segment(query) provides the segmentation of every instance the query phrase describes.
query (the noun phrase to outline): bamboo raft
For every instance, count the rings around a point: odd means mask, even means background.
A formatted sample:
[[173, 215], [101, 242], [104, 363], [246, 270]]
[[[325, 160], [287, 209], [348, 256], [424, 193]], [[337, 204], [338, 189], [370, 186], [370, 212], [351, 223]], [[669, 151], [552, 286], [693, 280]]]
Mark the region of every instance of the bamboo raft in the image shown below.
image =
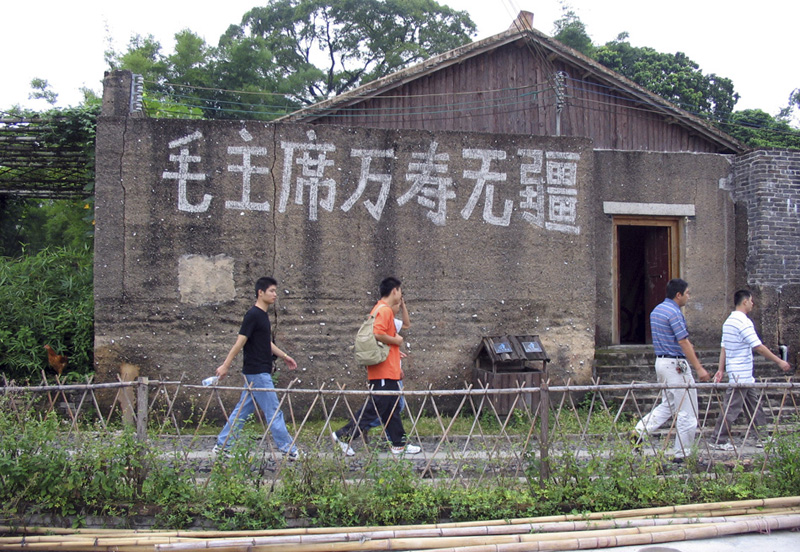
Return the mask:
[[505, 520], [383, 527], [302, 528], [256, 531], [174, 531], [48, 528], [44, 527], [0, 527], [0, 551], [137, 552], [185, 552], [205, 550], [216, 552], [277, 552], [291, 547], [292, 552], [334, 552], [398, 550], [436, 552], [507, 552], [594, 549], [653, 544], [800, 528], [800, 497], [701, 504], [594, 513]]

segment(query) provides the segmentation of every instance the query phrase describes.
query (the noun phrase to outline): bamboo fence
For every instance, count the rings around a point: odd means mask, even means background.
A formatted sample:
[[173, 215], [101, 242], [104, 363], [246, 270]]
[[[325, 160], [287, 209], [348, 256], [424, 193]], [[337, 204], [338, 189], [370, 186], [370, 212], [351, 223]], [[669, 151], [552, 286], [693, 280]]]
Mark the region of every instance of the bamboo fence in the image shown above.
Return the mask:
[[276, 552], [290, 549], [294, 552], [334, 552], [398, 550], [436, 552], [501, 552], [594, 549], [706, 539], [749, 533], [800, 529], [800, 496], [781, 498], [728, 502], [507, 520], [385, 527], [298, 528], [279, 530], [219, 532], [208, 531], [87, 530], [39, 527], [0, 527], [0, 551], [139, 552], [189, 552], [203, 550], [218, 552]]

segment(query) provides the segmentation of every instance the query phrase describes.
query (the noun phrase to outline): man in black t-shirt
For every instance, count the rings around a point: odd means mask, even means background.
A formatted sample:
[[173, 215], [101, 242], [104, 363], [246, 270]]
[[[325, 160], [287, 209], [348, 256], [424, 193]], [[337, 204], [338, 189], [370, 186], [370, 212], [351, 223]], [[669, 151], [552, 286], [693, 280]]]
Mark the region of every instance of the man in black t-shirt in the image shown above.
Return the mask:
[[215, 371], [221, 381], [227, 374], [235, 357], [243, 350], [243, 372], [246, 384], [251, 388], [243, 391], [239, 401], [217, 439], [214, 452], [228, 452], [244, 423], [254, 413], [256, 403], [262, 411], [271, 433], [279, 450], [293, 460], [299, 458], [299, 452], [286, 426], [282, 412], [278, 408], [279, 402], [275, 391], [262, 391], [275, 388], [271, 376], [273, 369], [273, 355], [284, 360], [289, 370], [295, 370], [298, 364], [272, 342], [270, 321], [267, 309], [277, 300], [277, 281], [270, 277], [262, 277], [255, 284], [256, 302], [245, 315], [236, 341], [224, 361]]

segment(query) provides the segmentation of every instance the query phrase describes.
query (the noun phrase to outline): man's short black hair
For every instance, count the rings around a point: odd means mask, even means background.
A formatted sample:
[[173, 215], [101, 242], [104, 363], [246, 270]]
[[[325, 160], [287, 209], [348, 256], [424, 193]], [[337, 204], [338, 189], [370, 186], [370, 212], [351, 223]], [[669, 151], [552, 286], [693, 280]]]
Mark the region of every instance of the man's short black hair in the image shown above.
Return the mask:
[[674, 299], [678, 293], [684, 293], [688, 287], [688, 283], [682, 279], [676, 278], [669, 281], [666, 288], [666, 297], [670, 299]]
[[381, 298], [389, 296], [394, 289], [401, 287], [401, 282], [399, 279], [392, 277], [388, 277], [381, 281], [379, 288], [379, 291]]
[[748, 290], [743, 289], [735, 292], [734, 297], [734, 306], [737, 307], [745, 300], [752, 297], [752, 293]]
[[269, 287], [274, 285], [277, 286], [277, 282], [274, 278], [267, 276], [258, 279], [255, 285], [255, 294], [258, 299], [258, 291], [266, 291]]

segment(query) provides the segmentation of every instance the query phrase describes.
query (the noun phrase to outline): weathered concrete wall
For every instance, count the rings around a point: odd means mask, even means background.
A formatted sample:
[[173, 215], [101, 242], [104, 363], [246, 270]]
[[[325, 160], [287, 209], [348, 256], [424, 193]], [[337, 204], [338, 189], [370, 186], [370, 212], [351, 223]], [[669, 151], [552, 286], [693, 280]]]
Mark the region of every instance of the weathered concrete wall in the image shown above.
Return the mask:
[[612, 216], [603, 211], [603, 202], [622, 202], [634, 204], [675, 204], [693, 207], [695, 215], [682, 217], [680, 236], [680, 261], [681, 277], [688, 281], [691, 289], [691, 299], [684, 311], [693, 343], [700, 347], [717, 347], [722, 323], [730, 311], [729, 300], [735, 290], [735, 238], [734, 205], [728, 186], [732, 169], [730, 157], [716, 154], [630, 152], [595, 150], [595, 175], [596, 195], [603, 199], [593, 206], [597, 244], [597, 346], [612, 345], [613, 299], [613, 241]]
[[[409, 388], [455, 388], [471, 382], [473, 353], [482, 335], [538, 334], [551, 357], [552, 375], [587, 380], [595, 343], [594, 229], [591, 205], [595, 204], [591, 144], [585, 139], [276, 125], [250, 121], [199, 121], [132, 118], [107, 109], [99, 122], [97, 154], [95, 299], [96, 303], [96, 358], [99, 377], [112, 378], [123, 361], [138, 365], [143, 376], [187, 379], [196, 382], [213, 373], [234, 341], [243, 313], [255, 301], [251, 285], [261, 275], [273, 275], [279, 280], [279, 297], [274, 317], [276, 341], [299, 362], [300, 386], [363, 385], [365, 372], [353, 365], [351, 350], [354, 333], [377, 297], [377, 283], [388, 274], [402, 279], [413, 324], [407, 335], [411, 357], [405, 365]], [[120, 85], [115, 72], [106, 78], [106, 91]]]

